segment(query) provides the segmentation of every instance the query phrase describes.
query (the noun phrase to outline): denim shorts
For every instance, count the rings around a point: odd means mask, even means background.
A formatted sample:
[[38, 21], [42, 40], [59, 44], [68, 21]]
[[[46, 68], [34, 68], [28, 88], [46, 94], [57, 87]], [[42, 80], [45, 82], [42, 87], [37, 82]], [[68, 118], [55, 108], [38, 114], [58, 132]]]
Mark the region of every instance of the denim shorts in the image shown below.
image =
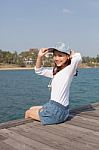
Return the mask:
[[50, 101], [43, 105], [43, 106], [40, 110], [39, 112], [40, 120], [42, 124], [43, 125], [45, 125], [50, 124], [48, 125], [52, 124], [56, 124], [61, 123], [67, 120], [67, 119], [69, 115], [69, 106], [66, 106], [66, 107], [55, 101], [50, 100]]

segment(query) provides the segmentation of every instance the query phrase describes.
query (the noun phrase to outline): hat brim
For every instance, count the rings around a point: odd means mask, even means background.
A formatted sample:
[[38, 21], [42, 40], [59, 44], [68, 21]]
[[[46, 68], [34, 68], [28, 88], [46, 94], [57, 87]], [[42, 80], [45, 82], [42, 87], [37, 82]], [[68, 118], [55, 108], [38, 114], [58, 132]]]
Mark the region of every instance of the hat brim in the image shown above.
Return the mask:
[[48, 48], [48, 52], [54, 53], [53, 52], [53, 51], [58, 49], [53, 48]]
[[53, 51], [55, 50], [66, 54], [70, 55], [70, 51], [66, 51], [66, 52], [58, 50], [59, 49], [53, 48], [48, 48], [48, 52], [51, 53], [55, 52]]

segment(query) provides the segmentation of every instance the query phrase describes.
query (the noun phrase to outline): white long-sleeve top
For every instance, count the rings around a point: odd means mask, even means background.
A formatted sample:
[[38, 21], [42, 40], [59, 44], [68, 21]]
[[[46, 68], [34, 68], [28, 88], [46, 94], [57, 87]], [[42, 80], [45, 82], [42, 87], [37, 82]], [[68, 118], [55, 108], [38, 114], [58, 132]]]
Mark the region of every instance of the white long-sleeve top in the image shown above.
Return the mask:
[[72, 58], [71, 60], [71, 64], [67, 66], [56, 74], [56, 75], [53, 76], [53, 69], [52, 67], [48, 68], [40, 67], [42, 68], [36, 68], [35, 66], [35, 71], [37, 74], [52, 78], [51, 89], [51, 95], [50, 100], [56, 101], [57, 102], [65, 106], [69, 105], [69, 91], [71, 82], [76, 72], [78, 66], [82, 59], [80, 53], [75, 53]]

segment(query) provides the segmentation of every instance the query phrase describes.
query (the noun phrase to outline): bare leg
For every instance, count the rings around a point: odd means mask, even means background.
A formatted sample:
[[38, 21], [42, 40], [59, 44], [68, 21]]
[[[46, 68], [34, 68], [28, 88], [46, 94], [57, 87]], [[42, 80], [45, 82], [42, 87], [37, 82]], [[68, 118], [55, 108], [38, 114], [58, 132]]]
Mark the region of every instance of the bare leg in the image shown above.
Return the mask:
[[25, 116], [26, 120], [28, 118], [30, 118], [40, 121], [39, 112], [39, 110], [43, 107], [41, 106], [35, 106], [33, 107], [32, 107], [28, 110], [25, 112]]
[[29, 108], [29, 110], [32, 109], [38, 109], [36, 108], [40, 109], [43, 107], [41, 106], [33, 106]]

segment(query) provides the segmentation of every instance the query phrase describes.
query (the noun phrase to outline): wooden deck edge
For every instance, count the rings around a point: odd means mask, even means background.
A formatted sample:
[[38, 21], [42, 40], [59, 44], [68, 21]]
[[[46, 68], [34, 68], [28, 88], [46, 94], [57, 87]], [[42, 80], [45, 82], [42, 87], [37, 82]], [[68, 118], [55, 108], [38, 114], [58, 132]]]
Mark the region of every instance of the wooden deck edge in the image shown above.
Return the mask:
[[[13, 127], [16, 126], [17, 126], [28, 123], [33, 122], [33, 119], [26, 119], [22, 118], [24, 119], [20, 119], [9, 121], [4, 123], [0, 123], [0, 129]], [[95, 109], [96, 106], [99, 106], [99, 102], [91, 104], [90, 104], [78, 107], [74, 109], [71, 109], [70, 111], [70, 115], [79, 113], [80, 112], [88, 110], [92, 110]]]
[[24, 119], [19, 119], [6, 122], [2, 123], [0, 123], [0, 129], [13, 127], [16, 126], [28, 123], [33, 122], [33, 119], [26, 119], [22, 118]]

